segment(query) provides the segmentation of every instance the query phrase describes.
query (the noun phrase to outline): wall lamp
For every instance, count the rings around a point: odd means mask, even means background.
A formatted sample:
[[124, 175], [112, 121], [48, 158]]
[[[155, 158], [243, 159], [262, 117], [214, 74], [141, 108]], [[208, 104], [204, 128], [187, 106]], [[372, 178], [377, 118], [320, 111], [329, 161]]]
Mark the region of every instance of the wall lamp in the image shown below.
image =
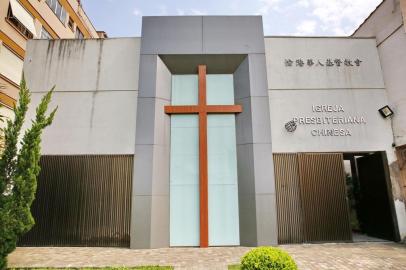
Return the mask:
[[379, 112], [382, 116], [382, 117], [387, 118], [393, 115], [394, 113], [392, 109], [387, 105], [383, 107], [378, 110]]

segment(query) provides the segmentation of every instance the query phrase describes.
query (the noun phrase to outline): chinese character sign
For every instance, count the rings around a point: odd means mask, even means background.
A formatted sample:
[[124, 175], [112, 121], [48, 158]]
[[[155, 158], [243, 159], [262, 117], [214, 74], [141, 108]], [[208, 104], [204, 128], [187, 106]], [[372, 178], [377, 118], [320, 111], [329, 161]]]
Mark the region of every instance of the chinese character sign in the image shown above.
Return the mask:
[[357, 59], [342, 58], [344, 59], [337, 58], [317, 59], [304, 59], [301, 58], [297, 59], [285, 59], [284, 63], [286, 67], [325, 67], [342, 67], [340, 66], [347, 67], [359, 67], [363, 61], [357, 58]]

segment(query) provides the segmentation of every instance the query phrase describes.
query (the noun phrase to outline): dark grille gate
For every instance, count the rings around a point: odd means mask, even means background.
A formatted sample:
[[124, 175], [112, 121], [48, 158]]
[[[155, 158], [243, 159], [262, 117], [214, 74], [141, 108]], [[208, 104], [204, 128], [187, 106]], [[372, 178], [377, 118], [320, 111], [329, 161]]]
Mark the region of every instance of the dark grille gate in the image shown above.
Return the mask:
[[96, 246], [129, 247], [130, 238], [131, 193], [133, 166], [133, 156], [125, 155], [85, 155], [81, 156], [42, 156], [40, 161], [42, 170], [39, 176], [36, 199], [31, 207], [36, 223], [32, 230], [21, 239], [19, 245], [28, 246]]
[[274, 159], [278, 218], [278, 239], [280, 243], [320, 242], [327, 241], [351, 241], [352, 237], [350, 225], [346, 195], [345, 176], [343, 164], [343, 155], [339, 153], [279, 153], [273, 155]]

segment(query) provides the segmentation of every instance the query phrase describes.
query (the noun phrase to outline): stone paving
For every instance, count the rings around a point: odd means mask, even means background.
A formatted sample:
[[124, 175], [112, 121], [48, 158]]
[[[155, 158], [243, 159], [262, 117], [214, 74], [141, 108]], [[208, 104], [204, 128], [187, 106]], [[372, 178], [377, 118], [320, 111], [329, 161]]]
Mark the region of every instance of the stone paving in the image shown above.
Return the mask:
[[[9, 256], [9, 267], [79, 267], [88, 266], [92, 267], [113, 266], [129, 266], [166, 265], [173, 266], [177, 269], [223, 269], [227, 269], [227, 265], [238, 263], [241, 256], [251, 249], [246, 247], [215, 247], [203, 249], [195, 248], [168, 248], [144, 250], [134, 250], [119, 248], [94, 248], [72, 247], [20, 247]], [[406, 245], [391, 243], [347, 243], [345, 244], [318, 244], [284, 245], [279, 246], [289, 252], [294, 258], [298, 265], [300, 270], [406, 270]]]

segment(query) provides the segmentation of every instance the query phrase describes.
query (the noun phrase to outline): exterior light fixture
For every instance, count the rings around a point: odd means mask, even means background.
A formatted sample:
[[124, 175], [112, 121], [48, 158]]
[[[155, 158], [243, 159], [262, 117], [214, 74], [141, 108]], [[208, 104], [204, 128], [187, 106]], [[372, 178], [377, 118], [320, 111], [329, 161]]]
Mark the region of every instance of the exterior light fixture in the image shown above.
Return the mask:
[[394, 113], [391, 108], [387, 105], [383, 107], [378, 110], [382, 116], [382, 117], [387, 118], [393, 115]]

